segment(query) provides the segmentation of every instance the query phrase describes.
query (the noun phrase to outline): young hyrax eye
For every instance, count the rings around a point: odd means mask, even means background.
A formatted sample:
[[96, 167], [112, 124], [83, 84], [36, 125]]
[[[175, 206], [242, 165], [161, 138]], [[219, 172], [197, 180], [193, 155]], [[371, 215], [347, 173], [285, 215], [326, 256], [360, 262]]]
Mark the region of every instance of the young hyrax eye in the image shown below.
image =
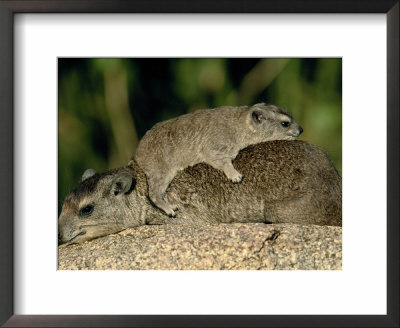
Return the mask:
[[284, 127], [289, 127], [290, 123], [291, 122], [283, 121], [282, 120], [281, 125]]
[[93, 212], [94, 206], [92, 205], [88, 205], [84, 207], [80, 210], [79, 214], [82, 216], [85, 216], [89, 215]]

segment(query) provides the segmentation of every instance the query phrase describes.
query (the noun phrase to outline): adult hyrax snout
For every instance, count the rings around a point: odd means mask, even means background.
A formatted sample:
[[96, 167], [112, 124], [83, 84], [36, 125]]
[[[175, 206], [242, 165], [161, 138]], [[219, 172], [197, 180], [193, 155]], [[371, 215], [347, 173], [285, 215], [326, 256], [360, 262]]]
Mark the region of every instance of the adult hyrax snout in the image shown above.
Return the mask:
[[202, 162], [177, 173], [166, 193], [167, 199], [172, 203], [178, 204], [180, 209], [174, 218], [169, 218], [159, 209], [152, 205], [148, 197], [147, 176], [133, 159], [127, 166], [100, 174], [85, 174], [85, 179], [66, 197], [59, 219], [59, 228], [60, 238], [63, 243], [78, 243], [133, 227], [149, 224], [188, 224], [211, 223], [284, 223], [330, 225], [342, 225], [342, 202], [341, 179], [325, 152], [318, 147], [302, 141], [272, 141], [249, 146], [241, 151], [233, 162], [234, 167], [245, 175], [241, 184], [232, 184], [222, 172]]
[[262, 142], [276, 140], [294, 140], [302, 133], [302, 129], [288, 112], [277, 106], [262, 103], [251, 106], [232, 107], [226, 106], [213, 109], [201, 110], [159, 123], [149, 130], [142, 138], [135, 153], [134, 158], [145, 173], [148, 179], [149, 196], [154, 204], [170, 216], [174, 216], [178, 205], [169, 203], [165, 198], [165, 193], [170, 183], [178, 171], [202, 162], [206, 163], [219, 170], [223, 171], [227, 179], [234, 183], [240, 182], [243, 177], [242, 173], [233, 167], [232, 162], [240, 150], [250, 145]]

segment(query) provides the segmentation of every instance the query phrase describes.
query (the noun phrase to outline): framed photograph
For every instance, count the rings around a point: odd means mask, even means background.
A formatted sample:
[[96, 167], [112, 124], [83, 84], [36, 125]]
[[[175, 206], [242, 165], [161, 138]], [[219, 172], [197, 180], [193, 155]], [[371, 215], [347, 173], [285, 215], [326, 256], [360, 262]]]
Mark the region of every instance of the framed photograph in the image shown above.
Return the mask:
[[[342, 206], [341, 168], [342, 122], [342, 58], [58, 58], [58, 185], [60, 246], [58, 256], [58, 269], [119, 270], [123, 269], [196, 270], [340, 270], [342, 266], [341, 238]], [[103, 198], [116, 179], [127, 182], [125, 191]], [[163, 182], [166, 196], [176, 198], [172, 203], [157, 198], [158, 181]], [[129, 216], [120, 209], [130, 202]], [[171, 203], [179, 208], [168, 217]], [[224, 156], [231, 158], [224, 163], [216, 160]], [[240, 181], [232, 181], [235, 173], [241, 176]], [[304, 155], [303, 146], [313, 155]], [[96, 256], [93, 251], [94, 243], [101, 243], [96, 246]]]
[[[398, 326], [398, 194], [399, 184], [398, 140], [399, 118], [398, 87], [399, 1], [301, 2], [296, 1], [193, 3], [181, 1], [95, 1], [80, 3], [65, 1], [0, 1], [1, 137], [1, 230], [0, 323], [5, 326], [183, 326], [377, 326]], [[122, 229], [113, 210], [113, 226], [89, 222], [97, 202], [90, 201], [87, 192], [110, 181], [110, 191], [115, 196], [140, 192], [141, 180], [124, 169], [113, 179], [112, 172], [103, 178], [87, 168], [101, 172], [126, 166], [136, 150], [134, 161], [141, 161], [137, 143], [156, 123], [187, 114], [189, 126], [199, 109], [217, 108], [216, 121], [220, 110], [226, 123], [232, 110], [249, 111], [250, 124], [274, 123], [273, 118], [279, 117], [280, 136], [262, 141], [277, 147], [268, 150], [295, 161], [302, 161], [301, 155], [286, 154], [282, 142], [286, 135], [320, 146], [327, 152], [332, 170], [343, 178], [343, 216], [340, 208], [340, 223], [326, 223], [330, 231], [322, 233], [309, 211], [310, 228], [292, 235], [290, 230], [270, 231], [267, 240], [257, 240], [257, 232], [275, 226], [258, 223], [261, 228], [247, 230], [248, 224], [233, 232], [230, 224], [198, 233], [183, 229], [170, 232], [159, 227], [159, 215], [149, 215], [144, 227], [130, 224]], [[245, 170], [240, 161], [258, 150], [249, 146], [233, 160], [234, 169], [191, 163], [186, 173], [200, 198], [203, 178], [216, 181], [206, 186], [208, 191], [223, 183], [230, 188], [246, 188], [246, 170], [239, 184], [230, 175]], [[230, 202], [224, 195], [225, 202], [211, 202], [207, 209], [217, 208], [222, 222], [232, 220], [234, 213], [255, 211], [257, 198]], [[190, 217], [192, 195], [186, 187], [183, 192], [171, 182], [168, 193], [176, 192], [182, 202], [170, 220]], [[78, 220], [75, 228], [68, 219], [74, 205], [65, 205], [71, 192], [82, 179], [87, 186], [74, 192]], [[283, 237], [284, 260], [276, 261], [280, 254], [276, 247], [272, 262], [264, 244], [280, 241]], [[157, 211], [168, 213], [171, 207], [150, 196], [145, 197]], [[175, 241], [187, 234], [192, 241], [172, 250], [168, 246], [169, 237]], [[228, 133], [207, 117], [205, 127], [218, 126], [220, 144]], [[264, 164], [252, 164], [260, 175], [270, 160], [263, 152]], [[325, 177], [318, 183], [316, 170], [314, 192], [330, 181]], [[286, 176], [293, 191], [296, 178]], [[166, 148], [161, 139], [151, 147]], [[296, 249], [297, 257], [288, 256], [290, 249]], [[319, 170], [324, 164], [316, 161], [313, 167]], [[290, 213], [279, 206], [275, 213]], [[286, 182], [269, 177], [283, 187]], [[113, 200], [103, 211], [119, 203]], [[309, 244], [320, 245], [316, 252]], [[259, 214], [252, 212], [250, 221]], [[265, 223], [272, 223], [264, 214]]]

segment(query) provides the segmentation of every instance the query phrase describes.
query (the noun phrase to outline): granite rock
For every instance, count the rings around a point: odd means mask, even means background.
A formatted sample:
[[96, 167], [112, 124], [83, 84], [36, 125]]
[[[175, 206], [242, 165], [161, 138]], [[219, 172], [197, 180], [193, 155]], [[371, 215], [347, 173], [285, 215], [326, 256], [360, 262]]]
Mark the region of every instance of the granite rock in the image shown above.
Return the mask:
[[335, 226], [302, 225], [286, 224], [216, 224], [199, 226], [173, 225], [154, 225], [125, 230], [119, 233], [99, 238], [79, 244], [59, 246], [59, 270], [275, 270], [342, 270], [342, 228]]

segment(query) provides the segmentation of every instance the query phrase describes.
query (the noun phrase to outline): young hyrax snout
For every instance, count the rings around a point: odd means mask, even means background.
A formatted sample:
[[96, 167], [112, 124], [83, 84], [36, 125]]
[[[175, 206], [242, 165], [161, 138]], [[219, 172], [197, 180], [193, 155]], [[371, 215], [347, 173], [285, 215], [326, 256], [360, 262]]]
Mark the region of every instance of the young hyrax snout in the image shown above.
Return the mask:
[[232, 165], [232, 161], [237, 155], [240, 150], [250, 145], [262, 142], [276, 140], [295, 140], [303, 131], [288, 112], [277, 106], [261, 103], [250, 106], [233, 107], [227, 106], [211, 109], [201, 110], [159, 123], [154, 126], [144, 135], [139, 144], [134, 157], [138, 164], [144, 171], [148, 179], [149, 196], [152, 202], [170, 216], [175, 216], [176, 205], [168, 203], [164, 198], [165, 193], [170, 183], [178, 171], [198, 163], [204, 162], [224, 172], [227, 178], [234, 183], [240, 182], [243, 177]]

